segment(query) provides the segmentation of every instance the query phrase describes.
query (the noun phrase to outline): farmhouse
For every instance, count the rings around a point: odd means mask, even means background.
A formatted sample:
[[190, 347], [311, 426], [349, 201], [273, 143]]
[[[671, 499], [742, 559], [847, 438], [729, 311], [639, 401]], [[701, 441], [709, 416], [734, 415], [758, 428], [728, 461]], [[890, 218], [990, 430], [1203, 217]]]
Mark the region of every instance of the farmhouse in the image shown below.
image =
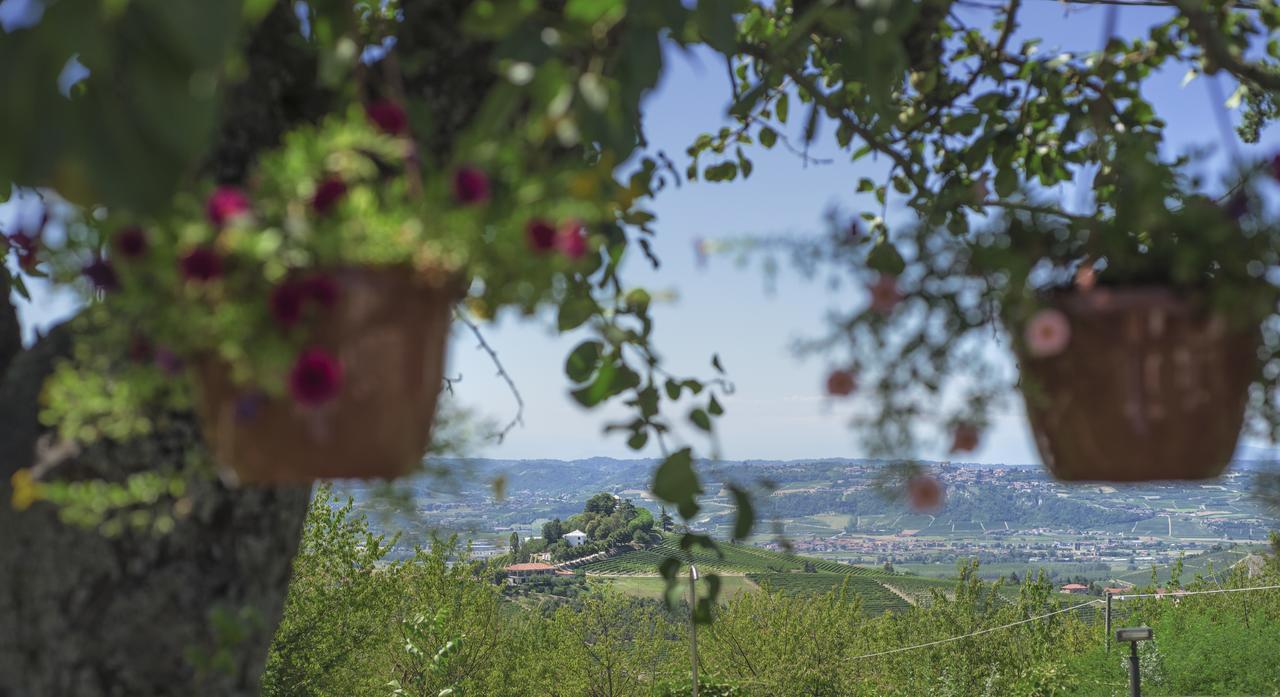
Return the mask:
[[555, 574], [555, 567], [549, 564], [537, 562], [527, 563], [514, 564], [507, 567], [506, 571], [509, 583], [514, 585], [521, 582], [525, 579], [544, 576], [551, 576]]
[[576, 529], [571, 532], [564, 534], [563, 538], [568, 546], [575, 547], [584, 544], [587, 539], [586, 533]]
[[1084, 594], [1088, 592], [1089, 588], [1087, 585], [1076, 583], [1070, 583], [1061, 587], [1061, 592], [1072, 594]]

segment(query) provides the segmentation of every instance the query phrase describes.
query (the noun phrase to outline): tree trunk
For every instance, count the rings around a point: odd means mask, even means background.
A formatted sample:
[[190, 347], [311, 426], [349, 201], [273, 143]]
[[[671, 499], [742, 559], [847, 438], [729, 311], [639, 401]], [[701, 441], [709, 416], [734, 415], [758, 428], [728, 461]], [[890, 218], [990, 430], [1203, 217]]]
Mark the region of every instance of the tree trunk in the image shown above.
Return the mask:
[[[0, 697], [140, 695], [256, 695], [267, 649], [280, 615], [309, 495], [307, 488], [232, 491], [213, 480], [193, 482], [187, 494], [192, 510], [167, 534], [126, 532], [116, 537], [60, 521], [55, 506], [41, 502], [22, 512], [9, 505], [12, 472], [32, 462], [39, 434], [37, 395], [54, 361], [69, 349], [70, 333], [61, 328], [15, 360], [0, 391], [0, 584]], [[58, 479], [120, 479], [124, 473], [178, 462], [190, 448], [202, 447], [191, 419], [178, 418], [155, 437], [142, 442], [98, 445], [56, 468]]]
[[[72, 331], [62, 326], [29, 350], [22, 352], [8, 278], [0, 272], [0, 697], [256, 695], [271, 638], [279, 621], [309, 497], [309, 487], [230, 490], [212, 479], [190, 482], [179, 509], [187, 511], [167, 534], [127, 532], [109, 537], [97, 530], [63, 523], [55, 506], [42, 502], [20, 512], [10, 505], [13, 473], [37, 461], [39, 393], [56, 360], [70, 353]], [[255, 30], [247, 45], [248, 79], [228, 93], [218, 137], [204, 170], [221, 182], [243, 182], [257, 153], [276, 144], [289, 125], [321, 116], [330, 96], [315, 85], [315, 57], [302, 36], [290, 2], [280, 2]], [[169, 417], [153, 436], [136, 442], [99, 444], [58, 465], [47, 477], [64, 481], [99, 479], [120, 482], [131, 472], [180, 467], [184, 457], [202, 444], [190, 414]]]
[[[67, 697], [191, 695], [256, 695], [270, 642], [280, 617], [310, 493], [307, 488], [229, 490], [213, 480], [193, 482], [185, 495], [190, 509], [167, 535], [127, 532], [113, 537], [62, 522], [54, 506], [41, 502], [22, 512], [11, 507], [13, 473], [37, 461], [39, 392], [55, 361], [70, 352], [71, 333], [65, 326], [22, 353], [6, 277], [0, 289], [0, 697]], [[275, 145], [292, 124], [319, 119], [332, 105], [332, 95], [317, 84], [314, 48], [303, 36], [291, 2], [280, 0], [255, 31], [246, 50], [248, 79], [228, 92], [220, 129], [203, 172], [221, 182], [244, 182], [258, 152]], [[435, 128], [421, 143], [423, 153], [438, 163], [447, 159], [453, 137], [474, 116], [493, 77], [489, 46], [468, 41], [457, 27], [470, 2], [464, 0], [406, 3], [396, 45], [405, 91], [431, 111]], [[121, 480], [130, 473], [179, 466], [190, 449], [203, 447], [191, 415], [175, 415], [142, 442], [99, 444], [55, 467], [57, 480]]]

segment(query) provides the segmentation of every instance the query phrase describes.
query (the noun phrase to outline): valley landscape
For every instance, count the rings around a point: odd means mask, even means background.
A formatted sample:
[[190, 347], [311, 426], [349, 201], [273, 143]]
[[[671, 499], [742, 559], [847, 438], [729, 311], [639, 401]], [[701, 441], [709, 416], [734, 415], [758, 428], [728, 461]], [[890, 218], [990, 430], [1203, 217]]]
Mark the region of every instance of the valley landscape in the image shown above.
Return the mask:
[[[776, 575], [798, 565], [784, 563], [791, 554], [828, 563], [820, 572], [847, 571], [851, 565], [895, 574], [897, 587], [861, 587], [890, 606], [904, 582], [927, 590], [927, 579], [954, 579], [958, 563], [978, 560], [980, 577], [1016, 579], [1043, 570], [1051, 580], [1121, 587], [1167, 581], [1171, 565], [1181, 561], [1184, 577], [1219, 575], [1265, 545], [1274, 514], [1249, 495], [1258, 462], [1239, 462], [1219, 480], [1129, 486], [1058, 483], [1036, 466], [926, 463], [947, 489], [944, 505], [932, 513], [912, 513], [905, 502], [884, 497], [881, 485], [891, 463], [857, 458], [784, 461], [701, 462], [698, 468], [709, 492], [690, 528], [724, 542], [730, 538], [734, 514], [726, 485], [731, 483], [751, 489], [762, 524], [728, 556], [738, 561], [707, 565], [734, 579], [725, 586], [730, 593], [766, 582], [776, 587], [799, 586], [799, 578]], [[414, 546], [456, 534], [478, 559], [505, 554], [512, 534], [523, 540], [539, 539], [544, 522], [571, 517], [593, 493], [608, 492], [660, 516], [662, 507], [646, 492], [654, 461], [595, 458], [583, 460], [459, 460], [435, 463], [450, 476], [420, 478], [391, 490], [371, 485], [349, 485], [335, 493], [352, 496], [377, 531], [400, 534], [391, 556], [408, 557]], [[660, 552], [645, 550], [581, 565], [585, 575], [613, 579], [619, 588], [642, 597], [660, 594], [663, 580], [656, 577]], [[844, 579], [813, 579], [803, 583], [826, 590]], [[773, 561], [762, 561], [759, 554], [775, 553]]]

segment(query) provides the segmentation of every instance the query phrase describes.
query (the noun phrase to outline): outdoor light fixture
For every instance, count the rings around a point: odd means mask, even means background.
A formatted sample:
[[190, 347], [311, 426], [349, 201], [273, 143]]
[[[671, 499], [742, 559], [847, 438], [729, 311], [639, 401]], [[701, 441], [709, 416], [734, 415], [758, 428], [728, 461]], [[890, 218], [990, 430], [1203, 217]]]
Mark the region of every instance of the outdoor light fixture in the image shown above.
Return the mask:
[[1153, 630], [1149, 627], [1137, 627], [1135, 628], [1123, 628], [1116, 630], [1115, 637], [1118, 642], [1129, 642], [1131, 646], [1131, 653], [1129, 658], [1130, 690], [1131, 697], [1141, 697], [1140, 684], [1139, 659], [1137, 645], [1140, 641], [1153, 640]]
[[1116, 632], [1116, 640], [1120, 642], [1134, 642], [1150, 640], [1153, 638], [1153, 630], [1148, 627], [1138, 627], [1136, 628], [1130, 628], [1118, 629]]

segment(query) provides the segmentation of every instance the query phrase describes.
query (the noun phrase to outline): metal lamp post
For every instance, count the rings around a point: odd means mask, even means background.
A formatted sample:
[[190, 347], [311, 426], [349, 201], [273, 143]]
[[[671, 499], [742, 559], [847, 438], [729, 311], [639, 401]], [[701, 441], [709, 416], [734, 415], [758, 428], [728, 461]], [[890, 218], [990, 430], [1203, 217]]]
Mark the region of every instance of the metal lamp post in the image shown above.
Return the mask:
[[1117, 642], [1128, 642], [1132, 645], [1129, 660], [1130, 686], [1130, 697], [1141, 697], [1139, 660], [1138, 649], [1138, 642], [1153, 639], [1153, 630], [1149, 627], [1137, 627], [1135, 628], [1124, 628], [1116, 630], [1115, 637]]
[[691, 650], [691, 675], [692, 697], [698, 697], [698, 658], [696, 632], [696, 604], [697, 600], [695, 584], [699, 577], [696, 566], [690, 565], [690, 605], [691, 621], [690, 628]]

